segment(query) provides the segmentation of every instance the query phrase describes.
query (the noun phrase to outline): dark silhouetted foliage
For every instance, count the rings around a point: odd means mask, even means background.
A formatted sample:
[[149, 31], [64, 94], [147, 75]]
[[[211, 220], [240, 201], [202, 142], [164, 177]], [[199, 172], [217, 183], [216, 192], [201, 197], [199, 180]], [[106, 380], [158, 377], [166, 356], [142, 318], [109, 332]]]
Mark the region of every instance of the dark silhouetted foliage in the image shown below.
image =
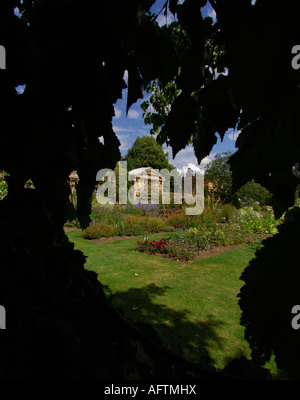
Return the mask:
[[[254, 6], [250, 0], [211, 0], [218, 18], [214, 25], [211, 18], [202, 18], [201, 9], [207, 2], [202, 0], [169, 1], [165, 2], [179, 22], [162, 30], [149, 12], [154, 0], [116, 0], [96, 2], [75, 0], [25, 0], [17, 5], [23, 17], [19, 18], [14, 15], [15, 2], [2, 0], [0, 6], [0, 39], [7, 52], [7, 70], [0, 74], [1, 124], [1, 148], [0, 169], [7, 172], [8, 193], [0, 202], [0, 302], [7, 310], [7, 329], [1, 333], [0, 352], [0, 377], [5, 378], [92, 378], [105, 379], [128, 378], [183, 378], [191, 375], [201, 379], [222, 379], [227, 377], [210, 370], [204, 371], [171, 355], [158, 344], [153, 342], [111, 307], [104, 295], [96, 275], [84, 269], [85, 258], [81, 252], [75, 251], [63, 231], [64, 222], [77, 217], [83, 229], [88, 226], [96, 174], [102, 168], [114, 168], [120, 158], [119, 141], [112, 128], [113, 106], [126, 86], [122, 76], [128, 70], [127, 111], [143, 94], [143, 90], [154, 80], [164, 85], [172, 81], [178, 91], [156, 141], [172, 146], [174, 156], [192, 142], [199, 162], [210, 153], [219, 133], [222, 140], [228, 128], [238, 128], [241, 132], [237, 141], [238, 150], [230, 159], [235, 190], [253, 178], [272, 192], [278, 202], [278, 213], [293, 204], [298, 179], [292, 172], [292, 168], [299, 160], [300, 139], [298, 118], [300, 73], [291, 67], [291, 49], [300, 39], [296, 0], [288, 2], [290, 12], [284, 13], [280, 2], [258, 0]], [[298, 261], [295, 247], [289, 246], [291, 256], [282, 260], [283, 268], [275, 268], [272, 257], [263, 257], [258, 253], [256, 262], [263, 280], [257, 280], [256, 267], [249, 267], [244, 276], [246, 284], [241, 296], [242, 322], [247, 327], [247, 337], [258, 359], [266, 359], [271, 346], [280, 365], [290, 371], [292, 376], [299, 376], [299, 369], [292, 353], [292, 343], [299, 343], [295, 332], [288, 331], [289, 307], [297, 301]], [[68, 176], [75, 169], [80, 178], [77, 188], [77, 210], [69, 202]], [[279, 324], [261, 317], [261, 300], [278, 311]], [[278, 242], [277, 250], [290, 241], [283, 225], [278, 235], [271, 240]], [[136, 356], [140, 345], [151, 360], [149, 364], [141, 363]], [[252, 298], [248, 291], [255, 282], [260, 285]], [[293, 340], [281, 340], [280, 323], [287, 338], [293, 334]], [[274, 326], [268, 337], [260, 333], [262, 328], [267, 334], [269, 321]], [[24, 94], [18, 94], [15, 87], [25, 84]], [[35, 189], [23, 188], [30, 178]], [[284, 299], [288, 290], [291, 296], [289, 305]], [[213, 75], [227, 68], [228, 74]]]

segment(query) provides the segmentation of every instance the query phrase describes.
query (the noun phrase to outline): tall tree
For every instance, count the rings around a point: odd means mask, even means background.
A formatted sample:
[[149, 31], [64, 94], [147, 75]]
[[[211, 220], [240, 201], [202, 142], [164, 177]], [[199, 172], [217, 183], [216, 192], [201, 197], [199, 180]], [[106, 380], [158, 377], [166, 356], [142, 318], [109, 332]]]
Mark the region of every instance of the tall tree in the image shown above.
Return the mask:
[[162, 146], [156, 142], [155, 138], [151, 136], [146, 136], [142, 137], [137, 137], [135, 141], [132, 146], [124, 157], [124, 160], [127, 161], [127, 166], [128, 170], [130, 170], [141, 167], [151, 167], [159, 170], [164, 169], [168, 169], [170, 172], [173, 168], [168, 161], [168, 153], [163, 151]]
[[215, 198], [220, 200], [223, 203], [229, 203], [233, 200], [232, 185], [232, 175], [229, 163], [229, 159], [231, 152], [224, 152], [226, 153], [216, 154], [213, 160], [206, 166], [205, 171], [205, 182], [207, 186], [210, 182], [213, 185], [212, 189]]
[[247, 206], [251, 206], [255, 204], [264, 205], [271, 204], [272, 195], [268, 190], [261, 185], [257, 183], [253, 180], [251, 180], [244, 185], [235, 193], [236, 201], [243, 205]]

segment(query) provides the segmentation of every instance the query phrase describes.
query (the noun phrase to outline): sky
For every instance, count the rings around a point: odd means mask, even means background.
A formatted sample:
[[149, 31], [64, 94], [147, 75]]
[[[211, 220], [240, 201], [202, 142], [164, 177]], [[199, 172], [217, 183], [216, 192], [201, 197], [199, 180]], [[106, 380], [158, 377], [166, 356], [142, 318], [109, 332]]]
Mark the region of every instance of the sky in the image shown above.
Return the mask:
[[[143, 111], [140, 106], [143, 101], [149, 98], [149, 95], [145, 93], [144, 99], [139, 100], [130, 107], [127, 117], [126, 114], [126, 109], [127, 89], [124, 89], [122, 98], [114, 105], [115, 109], [115, 116], [113, 119], [113, 128], [121, 143], [120, 151], [123, 157], [132, 145], [137, 137], [148, 136], [152, 127], [149, 125], [145, 125], [142, 115]], [[179, 172], [184, 174], [189, 167], [194, 170], [203, 171], [204, 166], [213, 159], [215, 154], [221, 153], [227, 151], [236, 151], [235, 142], [238, 136], [238, 132], [230, 130], [226, 133], [222, 143], [219, 136], [216, 144], [209, 155], [203, 159], [199, 166], [194, 153], [192, 146], [188, 146], [179, 152], [173, 160], [172, 149], [165, 146], [162, 148], [169, 153], [169, 163], [179, 170]], [[174, 15], [167, 13], [167, 22], [163, 12], [156, 18], [160, 26], [165, 24], [170, 23], [174, 20]], [[210, 16], [215, 20], [216, 16], [214, 10], [208, 2], [208, 5], [202, 9], [203, 17]], [[157, 13], [162, 9], [165, 0], [157, 0], [150, 11]], [[125, 73], [124, 77], [125, 83], [127, 80], [127, 74]]]

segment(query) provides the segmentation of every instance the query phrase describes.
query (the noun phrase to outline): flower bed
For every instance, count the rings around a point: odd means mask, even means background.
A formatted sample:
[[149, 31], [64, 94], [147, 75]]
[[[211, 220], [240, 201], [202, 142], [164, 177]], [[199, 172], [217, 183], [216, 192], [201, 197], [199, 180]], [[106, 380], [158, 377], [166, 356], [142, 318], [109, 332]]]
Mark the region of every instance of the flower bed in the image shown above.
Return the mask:
[[247, 233], [241, 231], [239, 227], [226, 226], [222, 225], [213, 231], [199, 231], [195, 228], [190, 228], [185, 235], [173, 233], [167, 239], [163, 238], [159, 240], [154, 240], [150, 241], [146, 240], [137, 242], [137, 251], [157, 255], [163, 255], [175, 260], [182, 261], [190, 261], [198, 257], [201, 251], [221, 247], [231, 247], [236, 245], [249, 244], [265, 238], [267, 234]]
[[238, 210], [228, 205], [224, 206], [209, 206], [205, 208], [202, 214], [189, 216], [185, 214], [184, 209], [176, 209], [173, 213], [165, 210], [162, 215], [154, 216], [157, 212], [157, 208], [146, 210], [146, 208], [138, 207], [134, 210], [134, 215], [130, 214], [126, 207], [106, 207], [94, 206], [91, 214], [92, 222], [88, 228], [83, 231], [82, 236], [87, 239], [98, 239], [103, 237], [128, 235], [133, 236], [146, 235], [151, 233], [166, 232], [187, 231], [190, 238], [199, 248], [213, 245], [230, 245], [239, 244], [245, 242], [247, 234], [249, 236], [256, 234], [273, 234], [277, 232], [277, 226], [279, 222], [275, 218], [272, 208], [267, 208], [263, 211], [257, 212], [250, 208]]

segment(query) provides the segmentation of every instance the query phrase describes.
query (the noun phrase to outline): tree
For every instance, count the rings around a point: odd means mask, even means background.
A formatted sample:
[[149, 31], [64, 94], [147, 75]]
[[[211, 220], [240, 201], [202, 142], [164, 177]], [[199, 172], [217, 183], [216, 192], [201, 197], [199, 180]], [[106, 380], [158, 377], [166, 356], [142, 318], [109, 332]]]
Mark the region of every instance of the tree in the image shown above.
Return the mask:
[[[211, 193], [215, 199], [219, 199], [223, 203], [233, 203], [239, 206], [251, 206], [258, 202], [261, 205], [271, 204], [271, 195], [269, 191], [261, 185], [252, 180], [243, 185], [235, 194], [232, 189], [233, 183], [232, 174], [229, 160], [232, 152], [224, 152], [220, 154], [216, 154], [213, 160], [206, 166], [205, 171], [206, 190]], [[211, 190], [209, 187], [210, 183], [212, 185]]]
[[261, 185], [257, 183], [252, 179], [239, 189], [235, 194], [236, 200], [245, 206], [251, 206], [258, 203], [261, 206], [265, 205], [270, 204], [271, 200], [271, 195], [269, 191]]
[[130, 170], [142, 167], [151, 167], [159, 170], [163, 169], [167, 169], [170, 171], [174, 168], [169, 164], [168, 157], [168, 152], [164, 153], [162, 146], [157, 143], [154, 137], [150, 136], [145, 136], [143, 137], [137, 137], [135, 141], [132, 146], [124, 157], [124, 160], [127, 161], [127, 166], [128, 170]]
[[211, 190], [215, 199], [217, 199], [223, 203], [229, 203], [233, 200], [232, 187], [232, 175], [229, 163], [229, 159], [231, 152], [224, 152], [226, 153], [217, 154], [211, 162], [206, 166], [205, 171], [205, 185], [210, 192], [208, 185], [212, 183], [212, 188]]

